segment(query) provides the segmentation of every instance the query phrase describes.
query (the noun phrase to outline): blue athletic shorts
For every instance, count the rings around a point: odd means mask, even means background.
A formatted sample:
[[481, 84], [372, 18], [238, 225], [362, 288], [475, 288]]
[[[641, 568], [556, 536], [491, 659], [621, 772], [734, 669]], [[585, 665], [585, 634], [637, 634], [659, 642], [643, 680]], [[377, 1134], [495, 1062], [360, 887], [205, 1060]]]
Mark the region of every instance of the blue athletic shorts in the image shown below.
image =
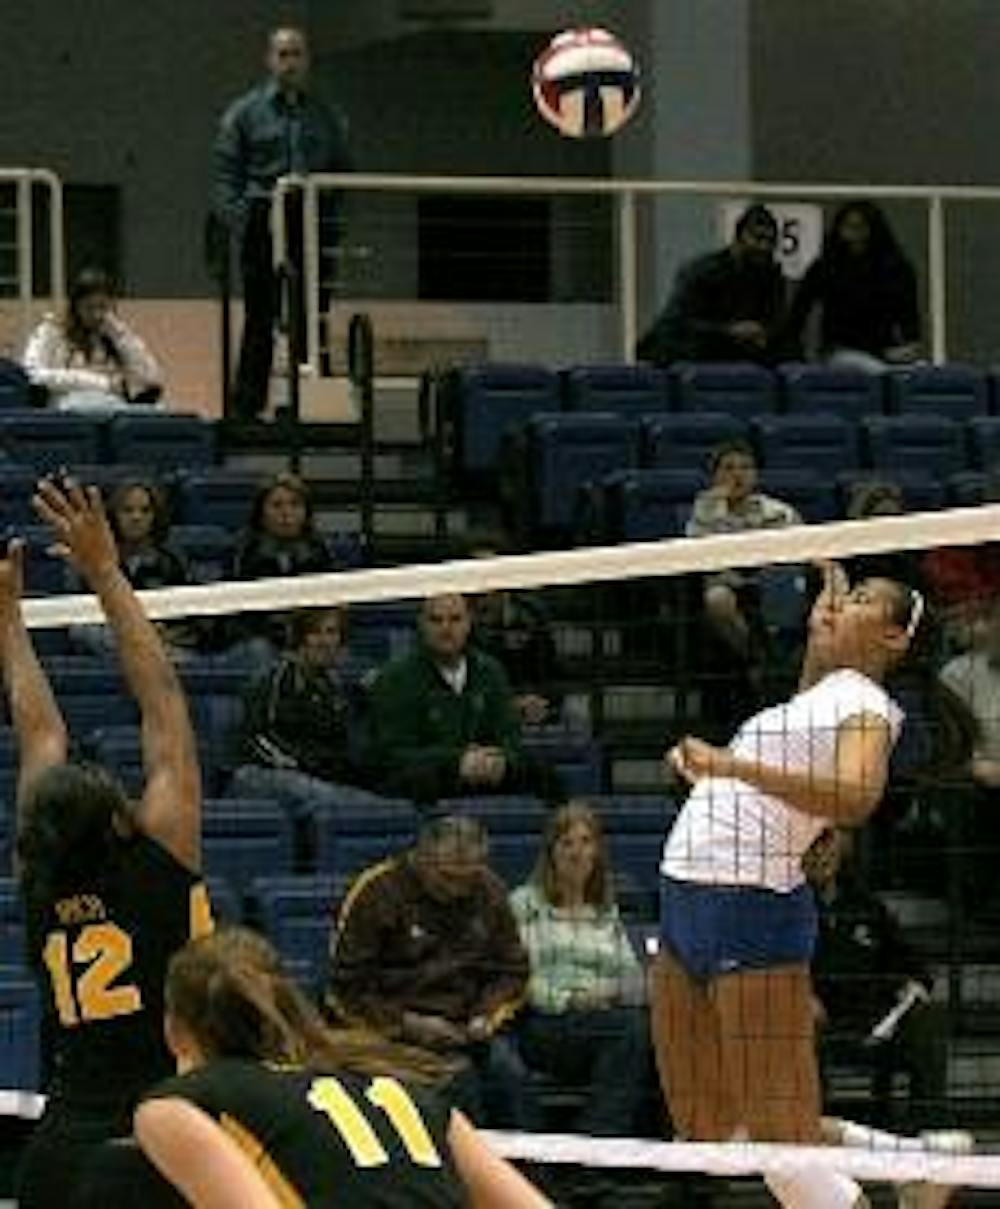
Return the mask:
[[817, 914], [812, 890], [806, 883], [787, 894], [756, 887], [726, 886], [680, 881], [661, 876], [660, 940], [693, 977], [704, 981], [724, 974], [811, 962], [817, 934]]

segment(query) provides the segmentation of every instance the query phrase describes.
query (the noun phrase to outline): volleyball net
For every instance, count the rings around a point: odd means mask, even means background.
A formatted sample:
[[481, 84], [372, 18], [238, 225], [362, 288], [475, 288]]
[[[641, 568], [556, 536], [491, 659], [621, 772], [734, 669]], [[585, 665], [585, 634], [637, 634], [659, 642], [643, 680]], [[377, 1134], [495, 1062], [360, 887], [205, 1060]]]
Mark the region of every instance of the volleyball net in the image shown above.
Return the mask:
[[[911, 1137], [931, 1128], [968, 1128], [987, 1150], [1000, 1118], [1000, 979], [990, 902], [996, 857], [990, 811], [996, 792], [989, 741], [991, 706], [1000, 714], [1000, 620], [992, 587], [1000, 505], [971, 508], [624, 545], [499, 556], [487, 536], [454, 561], [151, 590], [140, 594], [173, 650], [191, 702], [206, 778], [205, 864], [220, 918], [247, 921], [269, 933], [296, 974], [320, 997], [330, 988], [329, 935], [349, 888], [362, 870], [408, 849], [428, 818], [468, 815], [486, 828], [490, 864], [512, 890], [531, 881], [554, 808], [565, 800], [588, 803], [604, 826], [610, 878], [634, 958], [632, 985], [617, 997], [599, 957], [578, 962], [579, 983], [556, 991], [525, 1009], [508, 1028], [539, 1109], [540, 1134], [521, 1128], [494, 1136], [504, 1153], [533, 1163], [741, 1177], [772, 1169], [789, 1148], [673, 1142], [649, 1047], [628, 1077], [641, 1086], [618, 1133], [644, 1136], [612, 1142], [587, 1137], [588, 1097], [614, 1098], [591, 1084], [577, 1061], [532, 1069], [541, 1048], [519, 1034], [527, 1019], [569, 1013], [623, 1007], [646, 1014], [644, 970], [659, 946], [658, 887], [662, 847], [687, 790], [664, 778], [663, 755], [685, 734], [723, 745], [749, 716], [795, 691], [820, 565], [834, 559], [857, 578], [889, 576], [917, 587], [940, 622], [930, 658], [981, 725], [974, 764], [928, 774], [914, 772], [934, 722], [911, 700], [883, 804], [855, 840], [851, 878], [890, 920], [897, 969], [851, 966], [826, 972], [816, 1031], [826, 1110]], [[141, 735], [93, 596], [74, 589], [28, 599], [24, 612], [80, 749], [118, 771], [130, 787], [141, 783]], [[337, 617], [336, 649], [318, 662], [358, 712], [350, 752], [323, 751], [315, 768], [287, 730], [261, 734], [254, 690], [292, 647], [300, 653], [318, 631], [302, 618]], [[416, 708], [410, 686], [385, 699], [417, 652], [453, 652], [484, 651], [506, 666], [504, 715], [516, 718], [515, 733], [496, 731], [485, 688], [471, 731], [451, 735], [456, 759], [431, 778], [427, 758], [441, 710], [433, 701]], [[1000, 1186], [1000, 1157], [877, 1145], [801, 1153], [863, 1180], [920, 1181], [984, 1188]], [[521, 915], [526, 950], [570, 968], [564, 932], [536, 948]], [[866, 916], [843, 933], [862, 950], [879, 940]], [[51, 571], [39, 544], [28, 559], [28, 592]], [[504, 767], [462, 758], [468, 747], [504, 754]], [[22, 1070], [2, 1080], [8, 1086], [35, 1087]], [[712, 590], [739, 611], [713, 613]]]

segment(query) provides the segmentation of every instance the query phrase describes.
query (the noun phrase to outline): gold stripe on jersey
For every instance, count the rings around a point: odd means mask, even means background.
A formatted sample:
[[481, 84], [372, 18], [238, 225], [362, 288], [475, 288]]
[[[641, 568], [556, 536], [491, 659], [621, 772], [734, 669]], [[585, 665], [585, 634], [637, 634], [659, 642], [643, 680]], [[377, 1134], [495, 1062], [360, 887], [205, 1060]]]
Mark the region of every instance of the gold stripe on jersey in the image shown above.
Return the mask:
[[193, 940], [199, 939], [211, 934], [214, 930], [214, 920], [207, 885], [203, 882], [198, 882], [190, 887], [189, 896], [189, 938]]
[[254, 1165], [276, 1200], [281, 1209], [306, 1209], [306, 1203], [285, 1176], [258, 1138], [240, 1122], [228, 1114], [223, 1113], [219, 1120], [220, 1126]]
[[338, 919], [338, 930], [343, 930], [346, 920], [356, 901], [363, 891], [373, 882], [395, 868], [398, 863], [394, 858], [389, 858], [373, 865], [363, 871], [357, 876], [347, 892], [342, 903]]

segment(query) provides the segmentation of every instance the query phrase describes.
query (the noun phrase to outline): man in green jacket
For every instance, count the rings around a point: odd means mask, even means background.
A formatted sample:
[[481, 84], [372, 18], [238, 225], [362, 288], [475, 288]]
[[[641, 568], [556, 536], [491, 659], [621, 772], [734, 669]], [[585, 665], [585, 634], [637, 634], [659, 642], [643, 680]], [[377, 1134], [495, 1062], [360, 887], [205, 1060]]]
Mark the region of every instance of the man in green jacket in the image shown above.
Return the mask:
[[419, 642], [412, 652], [390, 663], [380, 674], [374, 686], [372, 701], [373, 774], [382, 792], [408, 797], [427, 806], [441, 798], [487, 793], [533, 793], [553, 803], [564, 798], [558, 774], [523, 750], [512, 691], [504, 670], [496, 660], [470, 644], [471, 616], [467, 600], [458, 594], [426, 599], [419, 615]]

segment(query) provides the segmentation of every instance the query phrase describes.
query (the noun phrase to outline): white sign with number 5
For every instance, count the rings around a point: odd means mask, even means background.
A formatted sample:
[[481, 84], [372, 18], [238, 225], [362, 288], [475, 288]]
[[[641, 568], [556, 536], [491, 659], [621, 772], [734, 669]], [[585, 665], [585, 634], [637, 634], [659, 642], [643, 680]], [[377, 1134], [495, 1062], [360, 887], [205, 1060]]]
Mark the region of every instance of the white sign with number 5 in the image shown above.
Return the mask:
[[[794, 280], [801, 279], [809, 265], [820, 253], [823, 236], [823, 211], [820, 205], [799, 203], [767, 203], [767, 207], [777, 220], [779, 233], [776, 258], [787, 278]], [[726, 244], [732, 241], [737, 221], [748, 205], [749, 201], [731, 200], [720, 204], [718, 214], [721, 237]]]

